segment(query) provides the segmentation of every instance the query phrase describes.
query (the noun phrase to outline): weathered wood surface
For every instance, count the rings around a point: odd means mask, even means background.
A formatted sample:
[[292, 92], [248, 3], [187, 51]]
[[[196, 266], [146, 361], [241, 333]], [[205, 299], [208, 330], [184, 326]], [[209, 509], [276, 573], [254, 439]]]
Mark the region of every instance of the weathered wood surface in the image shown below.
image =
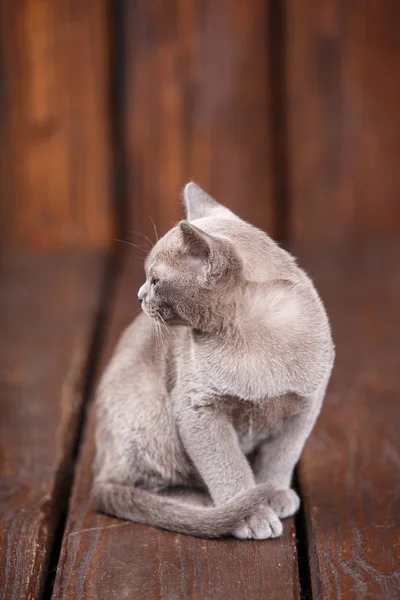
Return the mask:
[[381, 243], [377, 245], [354, 246], [352, 253], [326, 253], [298, 247], [298, 252], [305, 266], [309, 269], [325, 299], [332, 321], [334, 336], [337, 346], [337, 360], [327, 398], [317, 425], [306, 446], [300, 465], [300, 477], [303, 494], [309, 541], [311, 576], [314, 597], [326, 599], [338, 598], [353, 599], [380, 598], [390, 600], [400, 597], [400, 401], [399, 341], [400, 337], [400, 322], [398, 316], [400, 301], [400, 243]]
[[68, 490], [64, 487], [70, 476], [70, 462], [79, 416], [82, 394], [82, 381], [99, 299], [100, 259], [94, 256], [9, 256], [0, 261], [0, 323], [1, 337], [0, 372], [0, 594], [3, 599], [40, 598], [56, 525], [61, 510], [65, 509]]
[[267, 231], [274, 231], [275, 219], [271, 162], [271, 143], [269, 63], [266, 52], [268, 36], [268, 16], [265, 3], [261, 0], [226, 0], [198, 2], [194, 0], [175, 0], [166, 3], [159, 0], [154, 2], [127, 2], [124, 23], [126, 46], [126, 97], [125, 101], [126, 161], [128, 179], [129, 221], [123, 234], [125, 238], [140, 244], [132, 229], [152, 236], [151, 216], [162, 234], [181, 217], [177, 199], [186, 181], [194, 180], [217, 199]]
[[400, 95], [400, 3], [396, 0], [377, 2], [373, 0], [354, 0], [348, 3], [337, 0], [289, 0], [286, 4], [286, 75], [288, 103], [286, 108], [289, 158], [290, 219], [293, 238], [321, 244], [329, 242], [339, 245], [369, 238], [400, 234], [400, 179], [399, 174], [400, 152], [400, 121], [399, 117]]
[[302, 0], [288, 0], [286, 8], [288, 149], [290, 202], [289, 239], [301, 262], [311, 273], [326, 302], [332, 321], [337, 357], [332, 380], [321, 416], [304, 452], [299, 468], [309, 539], [311, 576], [314, 598], [398, 598], [400, 587], [400, 487], [399, 402], [400, 382], [398, 365], [400, 330], [398, 315], [400, 300], [400, 244], [394, 241], [400, 232], [399, 119], [400, 82], [397, 76], [400, 66], [400, 4], [394, 0], [378, 3], [369, 0], [308, 2], [306, 15]]
[[29, 0], [22, 2], [0, 0], [1, 111], [0, 116], [0, 231], [2, 244], [18, 248], [94, 248], [107, 247], [111, 236], [112, 218], [109, 194], [110, 182], [110, 157], [108, 69], [109, 38], [106, 0]]
[[[316, 1], [261, 2], [176, 0], [169, 2], [122, 2], [125, 91], [117, 151], [121, 159], [124, 144], [128, 196], [121, 238], [142, 244], [134, 230], [153, 236], [151, 216], [162, 234], [181, 216], [176, 198], [186, 179], [193, 179], [245, 218], [272, 233], [285, 233], [301, 263], [311, 272], [331, 314], [338, 356], [324, 409], [300, 461], [299, 476], [304, 499], [313, 598], [398, 598], [400, 586], [399, 495], [399, 382], [398, 368], [399, 244], [389, 240], [400, 232], [399, 121], [400, 13], [398, 0]], [[108, 24], [105, 0], [0, 1], [1, 63], [0, 219], [2, 244], [17, 247], [105, 247], [112, 230], [109, 202]], [[40, 597], [56, 523], [67, 499], [63, 494], [79, 415], [83, 369], [99, 294], [99, 260], [95, 258], [10, 257], [1, 266], [0, 320], [2, 339], [0, 359], [1, 404], [0, 587], [4, 598]], [[88, 506], [94, 423], [92, 410], [85, 428], [53, 597], [70, 598], [300, 598], [299, 581], [293, 522], [287, 521], [283, 538], [269, 542], [203, 541], [125, 522], [92, 512]], [[121, 275], [101, 360], [102, 370], [119, 335], [136, 311], [136, 292], [142, 277], [139, 255], [130, 252]], [[275, 34], [282, 73], [272, 64], [270, 35], [279, 12], [281, 30]], [[272, 133], [277, 113], [286, 131]], [[288, 202], [290, 213], [278, 208], [280, 198]]]
[[[133, 598], [137, 599], [160, 598], [168, 599], [207, 598], [222, 599], [231, 598], [247, 600], [265, 597], [280, 600], [300, 597], [294, 527], [293, 520], [285, 520], [283, 538], [261, 542], [245, 542], [232, 539], [208, 541], [118, 520], [92, 511], [88, 506], [91, 465], [93, 454], [94, 412], [92, 409], [86, 431], [85, 439], [81, 452], [62, 548], [53, 598], [60, 599], [92, 598], [98, 600], [113, 598]], [[103, 368], [122, 329], [131, 320], [137, 304], [136, 293], [142, 274], [134, 253], [130, 253], [130, 259], [126, 262], [118, 285], [117, 296], [101, 362]]]

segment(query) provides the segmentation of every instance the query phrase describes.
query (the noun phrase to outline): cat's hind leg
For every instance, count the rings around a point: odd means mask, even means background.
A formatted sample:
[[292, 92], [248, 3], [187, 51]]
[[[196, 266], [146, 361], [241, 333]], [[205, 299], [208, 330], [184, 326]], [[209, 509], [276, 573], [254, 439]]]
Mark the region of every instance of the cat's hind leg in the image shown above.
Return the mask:
[[269, 483], [273, 490], [268, 498], [268, 504], [280, 518], [290, 517], [298, 510], [300, 503], [299, 495], [291, 487], [293, 472], [298, 461], [305, 443], [313, 427], [319, 412], [323, 396], [318, 394], [305, 398], [298, 398], [302, 406], [300, 411], [290, 417], [283, 423], [281, 431], [274, 437], [265, 441], [260, 447], [253, 464], [254, 473], [257, 484], [262, 483]]

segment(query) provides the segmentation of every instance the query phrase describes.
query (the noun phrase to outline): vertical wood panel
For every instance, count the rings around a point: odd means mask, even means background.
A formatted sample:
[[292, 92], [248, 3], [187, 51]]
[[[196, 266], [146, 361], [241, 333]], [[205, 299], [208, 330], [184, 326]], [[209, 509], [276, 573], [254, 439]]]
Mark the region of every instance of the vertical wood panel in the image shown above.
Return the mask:
[[175, 0], [171, 2], [137, 0], [127, 4], [126, 29], [127, 51], [127, 102], [126, 123], [131, 229], [151, 232], [150, 215], [163, 233], [180, 217], [179, 194], [185, 182], [193, 179], [218, 199], [249, 220], [270, 231], [275, 229], [270, 164], [269, 92], [267, 50], [267, 3], [257, 0], [244, 3], [238, 0], [199, 3], [194, 0]]
[[400, 581], [400, 463], [400, 439], [398, 433], [400, 418], [400, 378], [398, 364], [398, 352], [400, 328], [397, 316], [400, 299], [400, 244], [396, 243], [379, 242], [358, 250], [322, 252], [316, 247], [305, 250], [300, 244], [296, 250], [315, 279], [319, 289], [325, 298], [332, 321], [337, 353], [335, 368], [321, 414], [302, 455], [299, 471], [307, 529], [313, 597], [328, 600], [339, 598], [363, 600], [367, 598], [393, 599], [399, 597]]
[[75, 440], [79, 429], [84, 392], [87, 361], [90, 353], [92, 334], [99, 308], [100, 288], [103, 266], [102, 256], [92, 253], [62, 253], [56, 256], [31, 253], [27, 255], [8, 253], [0, 262], [0, 323], [2, 346], [0, 354], [0, 590], [2, 599], [39, 600], [42, 595], [57, 526], [66, 509], [71, 481]]
[[400, 122], [399, 117], [400, 95], [400, 5], [398, 1], [353, 0], [349, 3], [338, 0], [307, 0], [288, 0], [287, 5], [289, 140], [292, 214], [291, 225], [294, 238], [319, 243], [326, 242], [340, 244], [369, 237], [374, 238], [400, 233]]
[[109, 241], [111, 230], [111, 209], [109, 195], [110, 164], [108, 120], [108, 40], [106, 0], [86, 0], [25, 0], [21, 2], [1, 0], [0, 7], [2, 112], [0, 152], [2, 167], [0, 204], [3, 241], [10, 246], [56, 248], [105, 246]]
[[309, 270], [327, 304], [337, 348], [337, 358], [327, 396], [320, 417], [301, 458], [299, 472], [305, 509], [313, 598], [397, 598], [400, 583], [399, 510], [399, 439], [398, 435], [400, 383], [397, 356], [400, 331], [397, 315], [400, 296], [399, 280], [400, 182], [400, 36], [400, 4], [396, 1], [353, 0], [346, 2], [338, 0], [287, 0], [289, 157], [291, 216], [291, 243], [302, 264]]

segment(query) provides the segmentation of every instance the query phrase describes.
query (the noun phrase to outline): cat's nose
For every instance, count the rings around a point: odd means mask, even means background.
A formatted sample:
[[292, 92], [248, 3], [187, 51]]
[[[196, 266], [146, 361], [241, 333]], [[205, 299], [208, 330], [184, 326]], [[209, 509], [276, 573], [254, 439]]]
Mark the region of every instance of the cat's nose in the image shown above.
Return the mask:
[[138, 298], [141, 303], [145, 298], [147, 293], [146, 287], [146, 284], [143, 284], [140, 288], [138, 292]]

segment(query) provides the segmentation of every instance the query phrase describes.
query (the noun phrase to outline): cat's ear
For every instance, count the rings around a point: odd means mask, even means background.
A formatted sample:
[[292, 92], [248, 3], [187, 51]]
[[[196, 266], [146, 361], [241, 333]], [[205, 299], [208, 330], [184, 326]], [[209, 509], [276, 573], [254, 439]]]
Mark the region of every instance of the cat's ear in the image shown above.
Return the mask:
[[195, 266], [200, 267], [208, 282], [212, 281], [217, 281], [230, 272], [236, 271], [240, 272], [241, 266], [233, 250], [227, 242], [208, 234], [191, 223], [182, 220], [179, 224], [185, 246], [185, 252], [191, 263]]
[[192, 221], [203, 217], [216, 216], [223, 214], [226, 216], [235, 216], [230, 211], [217, 202], [196, 184], [193, 182], [189, 182], [184, 189], [183, 194], [186, 210], [187, 220]]
[[178, 224], [182, 233], [186, 249], [192, 259], [200, 264], [206, 262], [210, 257], [212, 253], [212, 248], [214, 244], [214, 239], [209, 235], [192, 224], [187, 221], [182, 221]]

